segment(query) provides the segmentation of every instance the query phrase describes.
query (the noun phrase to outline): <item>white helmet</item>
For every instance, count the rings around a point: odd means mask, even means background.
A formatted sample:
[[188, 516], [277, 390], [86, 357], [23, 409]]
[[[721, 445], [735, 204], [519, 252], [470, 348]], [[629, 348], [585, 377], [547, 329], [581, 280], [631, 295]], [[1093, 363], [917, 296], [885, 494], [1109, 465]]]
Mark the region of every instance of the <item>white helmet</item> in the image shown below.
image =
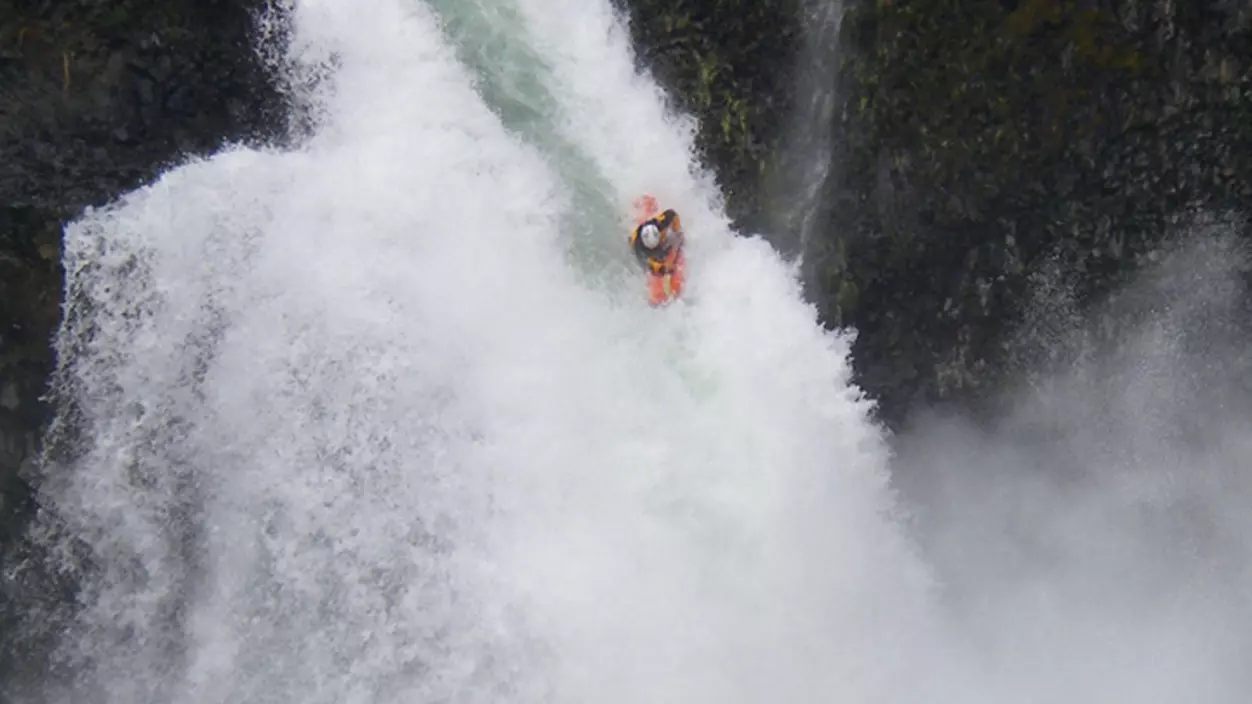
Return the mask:
[[640, 233], [644, 246], [650, 249], [658, 246], [660, 240], [658, 227], [653, 223], [649, 222], [641, 228]]

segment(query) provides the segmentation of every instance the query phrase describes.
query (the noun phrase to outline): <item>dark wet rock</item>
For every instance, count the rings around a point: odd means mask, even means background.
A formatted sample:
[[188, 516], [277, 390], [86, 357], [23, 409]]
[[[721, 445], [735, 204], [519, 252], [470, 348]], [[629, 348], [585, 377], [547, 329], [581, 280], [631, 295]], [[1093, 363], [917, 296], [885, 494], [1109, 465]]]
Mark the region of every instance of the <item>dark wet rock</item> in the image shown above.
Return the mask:
[[701, 125], [696, 141], [697, 154], [714, 171], [727, 200], [728, 213], [745, 228], [754, 229], [762, 224], [759, 194], [771, 164], [770, 155], [778, 149], [795, 98], [790, 74], [799, 53], [801, 34], [801, 0], [687, 0], [663, 3], [656, 0], [613, 0], [627, 14], [640, 68], [647, 69], [667, 91], [673, 108], [698, 118]]
[[[1170, 239], [1204, 232], [1177, 226], [1192, 213], [1252, 207], [1252, 76], [1244, 67], [1252, 46], [1247, 14], [1211, 3], [1072, 4], [1031, 0], [1018, 3], [966, 3], [954, 14], [943, 3], [860, 4], [847, 19], [848, 54], [844, 64], [841, 176], [829, 189], [838, 203], [822, 256], [825, 285], [815, 291], [831, 324], [852, 324], [862, 333], [855, 348], [859, 380], [883, 400], [888, 418], [899, 419], [915, 404], [981, 400], [1028, 366], [1010, 340], [1024, 322], [1025, 305], [1055, 268], [1069, 280], [1079, 309], [1103, 297], [1157, 255]], [[839, 302], [836, 287], [849, 280], [860, 294], [853, 306]]]

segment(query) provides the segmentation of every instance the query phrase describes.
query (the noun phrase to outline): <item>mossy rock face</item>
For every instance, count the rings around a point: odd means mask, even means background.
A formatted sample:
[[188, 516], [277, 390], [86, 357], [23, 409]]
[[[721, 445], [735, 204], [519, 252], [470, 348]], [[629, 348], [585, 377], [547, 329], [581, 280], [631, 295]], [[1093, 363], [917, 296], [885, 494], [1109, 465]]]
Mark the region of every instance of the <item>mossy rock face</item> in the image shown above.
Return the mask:
[[673, 107], [698, 119], [700, 126], [697, 141], [698, 156], [715, 172], [726, 198], [730, 217], [746, 230], [758, 227], [762, 216], [758, 193], [764, 175], [777, 148], [793, 102], [791, 71], [797, 56], [801, 33], [799, 0], [613, 0], [626, 14], [640, 67], [649, 70], [670, 96]]
[[60, 2], [19, 4], [17, 15], [0, 23], [0, 154], [11, 167], [0, 173], [0, 190], [9, 204], [50, 210], [59, 220], [73, 215], [85, 204], [98, 204], [151, 178], [155, 167], [181, 155], [210, 152], [224, 140], [274, 132], [283, 104], [277, 100], [252, 48], [254, 13], [264, 4], [259, 0], [201, 2], [124, 0], [114, 3]]
[[[896, 423], [917, 403], [980, 401], [1023, 367], [1029, 354], [1009, 345], [1037, 280], [1054, 265], [1071, 280], [1079, 307], [1123, 282], [1159, 249], [1176, 221], [1201, 208], [1252, 210], [1252, 37], [1247, 10], [1202, 10], [1201, 4], [1141, 3], [1108, 11], [1103, 4], [1034, 0], [1017, 2], [865, 1], [848, 8], [844, 24], [836, 177], [828, 186], [832, 212], [826, 236], [807, 255], [818, 262], [812, 288], [830, 325], [853, 325], [860, 333], [854, 350], [858, 382], [883, 401], [884, 418]], [[853, 300], [842, 294], [850, 281], [859, 295]]]
[[254, 16], [263, 0], [121, 0], [110, 2], [16, 0], [0, 20], [0, 238], [0, 574], [0, 700], [16, 674], [37, 679], [45, 665], [37, 636], [18, 645], [11, 636], [38, 621], [57, 580], [52, 571], [39, 569], [21, 536], [36, 505], [31, 487], [38, 479], [20, 470], [30, 465], [50, 410], [41, 399], [53, 364], [51, 337], [59, 320], [62, 274], [59, 264], [61, 228], [87, 205], [99, 205], [153, 178], [160, 170], [186, 155], [210, 153], [224, 142], [278, 135], [283, 125], [282, 98], [254, 54]]

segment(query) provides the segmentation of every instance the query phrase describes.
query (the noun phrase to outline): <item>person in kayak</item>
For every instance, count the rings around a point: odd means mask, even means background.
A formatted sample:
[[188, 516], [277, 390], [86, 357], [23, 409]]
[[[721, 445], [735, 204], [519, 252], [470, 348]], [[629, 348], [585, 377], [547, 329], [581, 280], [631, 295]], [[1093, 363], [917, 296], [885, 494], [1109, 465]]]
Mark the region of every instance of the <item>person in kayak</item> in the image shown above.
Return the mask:
[[646, 194], [635, 199], [632, 203], [635, 213], [635, 226], [629, 234], [629, 245], [637, 260], [646, 272], [649, 304], [655, 307], [680, 295], [684, 282], [685, 258], [684, 254], [685, 236], [678, 213], [672, 209], [661, 210], [654, 196]]

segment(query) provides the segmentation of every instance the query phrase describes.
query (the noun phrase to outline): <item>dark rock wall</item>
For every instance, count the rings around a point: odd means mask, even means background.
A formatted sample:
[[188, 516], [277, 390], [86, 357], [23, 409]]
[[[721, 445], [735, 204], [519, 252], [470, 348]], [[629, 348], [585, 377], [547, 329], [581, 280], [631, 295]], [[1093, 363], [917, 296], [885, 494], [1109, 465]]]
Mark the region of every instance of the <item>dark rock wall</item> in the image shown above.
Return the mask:
[[729, 215], [749, 231], [763, 226], [766, 215], [759, 191], [773, 165], [772, 153], [780, 146], [796, 98], [790, 73], [801, 52], [801, 0], [613, 0], [616, 7], [628, 16], [639, 68], [648, 70], [667, 91], [673, 108], [698, 117], [701, 126], [696, 142], [699, 157], [714, 170], [726, 199]]
[[813, 289], [828, 322], [853, 325], [862, 335], [855, 348], [860, 382], [883, 400], [889, 418], [897, 420], [916, 403], [982, 399], [1021, 366], [1006, 338], [1022, 319], [1023, 305], [1054, 271], [1066, 272], [1080, 306], [1102, 295], [1156, 256], [1176, 221], [1195, 209], [1246, 211], [1252, 204], [1252, 10], [1245, 4], [1205, 1], [1081, 2], [1049, 0], [948, 2], [917, 0], [856, 5], [845, 20], [843, 119], [838, 122], [840, 174], [828, 192], [836, 206], [828, 234], [811, 255], [821, 262]]

